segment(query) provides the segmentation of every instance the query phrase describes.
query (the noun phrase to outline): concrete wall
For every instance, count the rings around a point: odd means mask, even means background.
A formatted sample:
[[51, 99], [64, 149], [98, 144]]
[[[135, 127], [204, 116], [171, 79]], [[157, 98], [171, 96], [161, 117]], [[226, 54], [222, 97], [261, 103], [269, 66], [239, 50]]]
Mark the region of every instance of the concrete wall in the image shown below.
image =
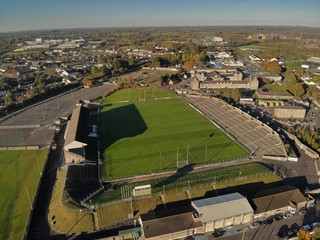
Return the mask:
[[175, 72], [180, 70], [179, 69], [174, 67], [170, 68], [158, 67], [152, 67], [154, 68], [150, 67], [142, 67], [142, 70], [160, 70], [171, 71]]
[[288, 159], [287, 157], [275, 156], [267, 155], [263, 155], [262, 159], [264, 160], [268, 159], [266, 160], [272, 160], [283, 161], [287, 161]]
[[10, 146], [8, 147], [0, 147], [0, 151], [15, 150], [36, 150], [40, 149], [40, 146]]
[[17, 129], [22, 128], [39, 128], [40, 126], [40, 124], [36, 124], [38, 125], [20, 125], [4, 126], [0, 126], [0, 129], [14, 129], [19, 128]]

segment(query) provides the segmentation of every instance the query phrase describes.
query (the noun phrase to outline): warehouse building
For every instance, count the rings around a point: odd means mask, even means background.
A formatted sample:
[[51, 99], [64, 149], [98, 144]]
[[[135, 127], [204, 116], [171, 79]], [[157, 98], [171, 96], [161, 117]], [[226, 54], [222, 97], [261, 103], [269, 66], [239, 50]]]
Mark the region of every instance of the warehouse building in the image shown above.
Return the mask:
[[306, 109], [300, 106], [294, 106], [288, 105], [286, 106], [281, 106], [277, 108], [275, 108], [274, 113], [274, 117], [278, 119], [304, 119], [304, 118], [306, 114]]
[[230, 194], [214, 197], [198, 200], [192, 201], [191, 205], [193, 206], [199, 215], [202, 220], [204, 227], [205, 232], [210, 232], [215, 230], [215, 229], [227, 227], [232, 225], [236, 225], [246, 223], [250, 223], [253, 218], [253, 210], [246, 198], [239, 193]]

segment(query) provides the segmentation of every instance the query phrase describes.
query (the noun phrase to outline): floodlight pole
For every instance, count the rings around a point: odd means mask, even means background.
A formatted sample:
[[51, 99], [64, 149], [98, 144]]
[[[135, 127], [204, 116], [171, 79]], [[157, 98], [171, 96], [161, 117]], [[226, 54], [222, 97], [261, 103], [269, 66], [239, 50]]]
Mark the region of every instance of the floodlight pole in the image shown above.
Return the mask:
[[162, 164], [161, 159], [161, 151], [160, 153], [160, 172], [162, 168], [161, 162]]
[[33, 210], [32, 204], [30, 198], [29, 193], [27, 188], [26, 186], [26, 190], [28, 199], [30, 206], [31, 210]]
[[188, 158], [188, 157], [189, 153], [188, 155], [189, 150], [189, 146], [187, 146], [187, 165], [189, 165]]
[[42, 170], [41, 172], [39, 163], [38, 158], [38, 154], [36, 154], [36, 158], [39, 172], [40, 176], [42, 175]]
[[178, 146], [177, 149], [177, 160], [176, 158], [177, 162], [177, 166], [179, 169], [178, 161], [178, 156], [179, 158], [178, 154], [179, 156], [178, 150]]
[[205, 153], [205, 163], [207, 163], [207, 146], [206, 144]]
[[43, 122], [45, 119], [45, 115], [42, 107], [41, 109], [43, 118]]
[[3, 132], [1, 132], [2, 139], [4, 144], [4, 146], [6, 146], [5, 137], [4, 139]]

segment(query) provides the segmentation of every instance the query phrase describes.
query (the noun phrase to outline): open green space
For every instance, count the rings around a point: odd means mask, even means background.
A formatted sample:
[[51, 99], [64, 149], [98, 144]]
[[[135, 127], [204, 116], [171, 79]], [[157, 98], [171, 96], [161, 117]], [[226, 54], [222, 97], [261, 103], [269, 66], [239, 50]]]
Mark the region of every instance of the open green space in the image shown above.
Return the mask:
[[[161, 192], [165, 190], [167, 194], [171, 190], [180, 189], [203, 184], [207, 184], [216, 183], [217, 185], [226, 182], [224, 181], [233, 182], [240, 182], [249, 178], [247, 177], [254, 178], [261, 178], [259, 177], [272, 174], [271, 170], [265, 166], [258, 163], [250, 163], [248, 164], [244, 164], [222, 168], [213, 169], [200, 172], [191, 172], [183, 174], [175, 174], [165, 178], [152, 179], [152, 180], [128, 184], [125, 185], [130, 189], [133, 189], [134, 187], [143, 185], [150, 184], [152, 189], [152, 193], [155, 194]], [[97, 195], [91, 200], [95, 203], [102, 203], [114, 201], [121, 200], [121, 187], [117, 187], [112, 191], [108, 191]]]
[[0, 239], [22, 239], [25, 231], [27, 222], [30, 213], [30, 209], [29, 197], [32, 204], [33, 202], [40, 177], [40, 172], [42, 171], [48, 151], [44, 150], [35, 151], [33, 150], [26, 150], [22, 151], [0, 151], [0, 168], [1, 172], [0, 179], [0, 224], [1, 228], [0, 233]]
[[[126, 89], [118, 92], [104, 99], [104, 106], [101, 112], [101, 118], [103, 129], [104, 161], [102, 165], [102, 173], [103, 179], [123, 178], [136, 175], [177, 169], [177, 167], [187, 163], [196, 165], [231, 160], [248, 156], [247, 152], [213, 124], [206, 118], [187, 104], [184, 100], [177, 98], [174, 93], [161, 89], [146, 89]], [[139, 98], [145, 100], [139, 102]], [[125, 100], [129, 97], [129, 101]]]

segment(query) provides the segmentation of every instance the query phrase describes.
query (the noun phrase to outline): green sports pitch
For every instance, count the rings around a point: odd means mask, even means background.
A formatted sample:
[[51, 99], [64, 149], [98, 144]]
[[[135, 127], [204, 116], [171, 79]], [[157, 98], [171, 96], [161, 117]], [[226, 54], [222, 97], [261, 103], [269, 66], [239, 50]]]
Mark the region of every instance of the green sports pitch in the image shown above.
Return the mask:
[[40, 177], [40, 172], [42, 171], [48, 151], [46, 150], [37, 151], [33, 150], [26, 150], [24, 151], [0, 151], [0, 169], [1, 173], [0, 178], [0, 225], [0, 239], [23, 239], [24, 234], [30, 212], [30, 202], [33, 202]]
[[163, 89], [138, 88], [140, 89], [126, 89], [119, 91], [104, 99], [100, 116], [103, 135], [102, 145], [104, 148], [102, 170], [102, 178], [105, 180], [128, 177], [136, 175], [172, 170], [176, 169], [186, 163], [194, 165], [205, 164], [245, 157], [249, 155], [244, 149], [230, 138], [205, 117], [198, 112], [182, 99], [178, 98], [174, 92]]

